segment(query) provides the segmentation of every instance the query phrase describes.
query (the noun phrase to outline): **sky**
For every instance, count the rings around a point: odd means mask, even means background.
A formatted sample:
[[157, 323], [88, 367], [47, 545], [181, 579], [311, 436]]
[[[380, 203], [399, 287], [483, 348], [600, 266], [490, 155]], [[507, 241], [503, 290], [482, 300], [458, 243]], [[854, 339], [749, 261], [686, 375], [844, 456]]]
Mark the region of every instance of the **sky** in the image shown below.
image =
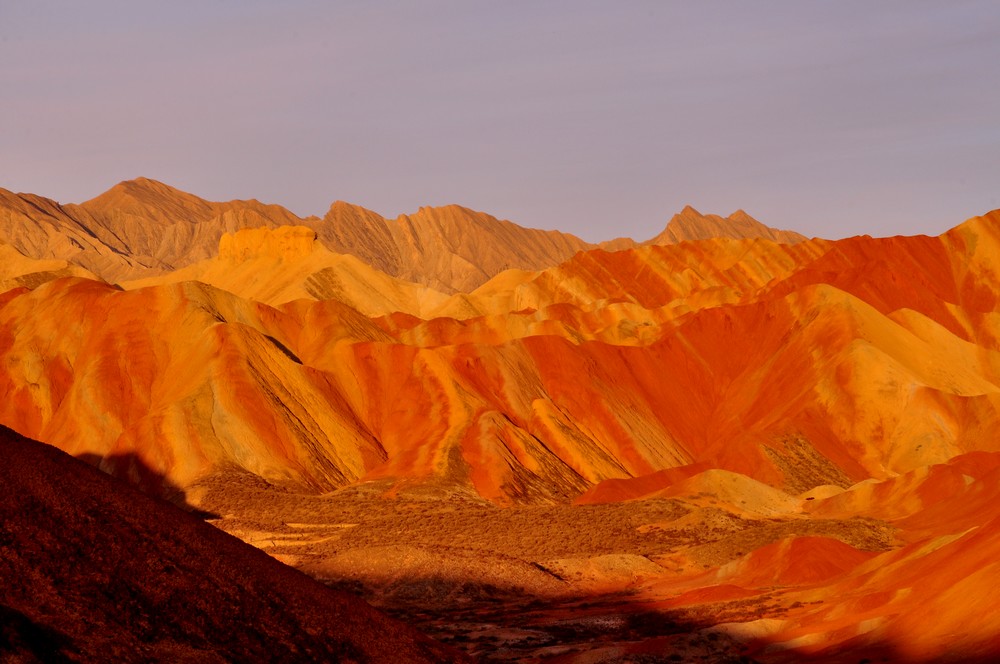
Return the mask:
[[299, 215], [323, 215], [334, 200], [346, 200], [391, 217], [429, 205], [462, 204], [526, 226], [571, 232], [592, 241], [622, 236], [650, 239], [685, 205], [722, 216], [742, 208], [768, 225], [832, 239], [851, 235], [938, 234], [968, 218], [1000, 207], [1000, 2], [810, 1], [700, 2], [463, 0], [378, 1], [98, 0], [65, 2], [0, 0], [0, 187], [80, 203], [126, 179], [147, 176], [210, 200], [255, 199], [283, 205]]

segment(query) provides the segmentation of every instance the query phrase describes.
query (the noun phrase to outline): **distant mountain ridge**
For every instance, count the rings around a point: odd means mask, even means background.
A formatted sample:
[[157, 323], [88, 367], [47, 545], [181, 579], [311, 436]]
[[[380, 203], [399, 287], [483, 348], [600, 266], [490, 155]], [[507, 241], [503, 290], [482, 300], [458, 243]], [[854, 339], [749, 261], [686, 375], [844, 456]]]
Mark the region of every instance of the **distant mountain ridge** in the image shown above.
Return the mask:
[[[530, 229], [457, 205], [422, 208], [415, 213], [387, 219], [368, 209], [340, 201], [333, 203], [325, 216], [300, 218], [281, 206], [252, 201], [211, 202], [145, 177], [119, 183], [106, 192], [81, 204], [63, 204], [32, 194], [16, 194], [0, 188], [0, 240], [30, 259], [61, 260], [82, 268], [111, 283], [158, 276], [214, 256], [223, 234], [256, 227], [304, 226], [314, 230], [320, 242], [331, 252], [352, 255], [390, 276], [421, 284], [446, 293], [469, 292], [506, 269], [539, 270], [557, 265], [577, 253], [598, 247], [573, 235], [556, 231]], [[707, 237], [761, 237], [777, 241], [798, 241], [801, 236], [771, 229], [745, 215], [728, 217], [703, 216], [688, 208], [669, 223], [665, 231], [645, 244], [666, 244]], [[640, 244], [624, 237], [599, 246], [625, 250]]]
[[716, 237], [743, 238], [743, 239], [760, 238], [790, 244], [805, 241], [806, 237], [798, 233], [791, 231], [773, 229], [761, 223], [741, 209], [724, 218], [714, 214], [704, 215], [687, 205], [681, 212], [673, 216], [662, 233], [642, 244], [665, 245], [686, 241], [710, 239]]

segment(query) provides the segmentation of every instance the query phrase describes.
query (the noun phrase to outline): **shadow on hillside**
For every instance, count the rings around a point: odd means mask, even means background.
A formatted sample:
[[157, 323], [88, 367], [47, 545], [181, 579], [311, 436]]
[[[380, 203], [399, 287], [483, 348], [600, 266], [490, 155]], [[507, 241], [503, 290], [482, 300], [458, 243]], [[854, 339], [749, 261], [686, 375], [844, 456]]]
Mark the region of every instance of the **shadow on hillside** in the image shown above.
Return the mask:
[[105, 457], [90, 453], [85, 453], [77, 456], [76, 458], [118, 479], [128, 483], [149, 495], [167, 501], [193, 515], [205, 520], [219, 519], [221, 515], [203, 510], [188, 502], [184, 490], [167, 479], [166, 476], [152, 469], [135, 453], [116, 454]]
[[294, 363], [301, 365], [302, 361], [286, 346], [279, 341], [274, 337], [270, 335], [264, 335], [266, 339], [284, 355]]
[[0, 604], [0, 654], [0, 660], [15, 662], [21, 661], [26, 662], [39, 661], [56, 663], [75, 661], [63, 653], [73, 653], [75, 649], [72, 640], [60, 632], [34, 620], [15, 608]]
[[[460, 589], [467, 594], [465, 603], [444, 607], [419, 596], [433, 585], [454, 586], [456, 581], [429, 577], [397, 581], [396, 596], [387, 598], [357, 582], [325, 581], [328, 586], [358, 595], [398, 620], [414, 626], [433, 638], [458, 649], [483, 662], [548, 659], [557, 655], [571, 661], [624, 661], [650, 664], [664, 662], [707, 662], [779, 664], [814, 662], [927, 664], [943, 660], [940, 655], [917, 655], [909, 645], [889, 638], [866, 642], [865, 636], [810, 653], [788, 649], [788, 645], [763, 637], [744, 639], [731, 635], [721, 623], [743, 623], [765, 618], [784, 618], [783, 612], [769, 614], [749, 605], [744, 615], [734, 615], [731, 605], [701, 605], [675, 609], [661, 608], [628, 592], [583, 594], [570, 597], [547, 598], [526, 594], [517, 595], [510, 590], [467, 579]], [[944, 660], [986, 664], [1000, 661], [1000, 644], [990, 641], [949, 651]], [[412, 596], [398, 586], [411, 585]]]

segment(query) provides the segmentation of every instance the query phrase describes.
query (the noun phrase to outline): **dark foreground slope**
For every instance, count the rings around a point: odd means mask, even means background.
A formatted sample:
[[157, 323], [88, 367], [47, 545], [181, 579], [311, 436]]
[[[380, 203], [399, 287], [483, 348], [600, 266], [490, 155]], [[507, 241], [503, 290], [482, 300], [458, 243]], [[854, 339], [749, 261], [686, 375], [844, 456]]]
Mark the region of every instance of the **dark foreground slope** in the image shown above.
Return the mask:
[[447, 649], [350, 596], [333, 591], [164, 501], [155, 500], [54, 448], [24, 438], [0, 426], [0, 612], [0, 661], [293, 661], [392, 662], [451, 661], [456, 658]]

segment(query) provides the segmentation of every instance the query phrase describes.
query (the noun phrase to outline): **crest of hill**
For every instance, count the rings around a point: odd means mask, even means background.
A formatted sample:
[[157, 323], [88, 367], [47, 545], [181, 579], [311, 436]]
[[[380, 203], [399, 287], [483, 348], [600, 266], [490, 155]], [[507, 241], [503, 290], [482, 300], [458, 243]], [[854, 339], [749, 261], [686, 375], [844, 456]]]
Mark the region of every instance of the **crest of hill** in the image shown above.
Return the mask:
[[84, 268], [110, 283], [160, 274], [212, 256], [223, 233], [246, 227], [292, 225], [303, 221], [282, 207], [253, 201], [209, 202], [150, 179], [140, 178], [120, 183], [100, 196], [80, 204], [62, 204], [37, 196], [0, 190], [0, 239], [30, 258], [65, 261]]
[[213, 255], [222, 234], [253, 226], [272, 227], [302, 223], [298, 217], [281, 206], [263, 204], [255, 200], [218, 203], [208, 201], [153, 180], [140, 178], [120, 183], [102, 195], [76, 206], [68, 205], [63, 208], [82, 217], [90, 216], [98, 227], [108, 230], [121, 241], [125, 253], [130, 257], [139, 258], [163, 271], [177, 268]]
[[4, 552], [0, 559], [0, 650], [4, 661], [256, 661], [426, 662], [457, 661], [461, 656], [381, 614], [357, 598], [330, 589], [165, 501], [154, 499], [55, 448], [22, 437], [0, 425], [0, 545]]
[[780, 243], [795, 243], [805, 241], [807, 237], [792, 231], [774, 229], [758, 221], [742, 210], [738, 210], [727, 217], [711, 214], [705, 215], [690, 206], [686, 206], [680, 213], [674, 215], [668, 223], [664, 231], [644, 244], [665, 245], [688, 241], [724, 237], [740, 239], [761, 238]]

